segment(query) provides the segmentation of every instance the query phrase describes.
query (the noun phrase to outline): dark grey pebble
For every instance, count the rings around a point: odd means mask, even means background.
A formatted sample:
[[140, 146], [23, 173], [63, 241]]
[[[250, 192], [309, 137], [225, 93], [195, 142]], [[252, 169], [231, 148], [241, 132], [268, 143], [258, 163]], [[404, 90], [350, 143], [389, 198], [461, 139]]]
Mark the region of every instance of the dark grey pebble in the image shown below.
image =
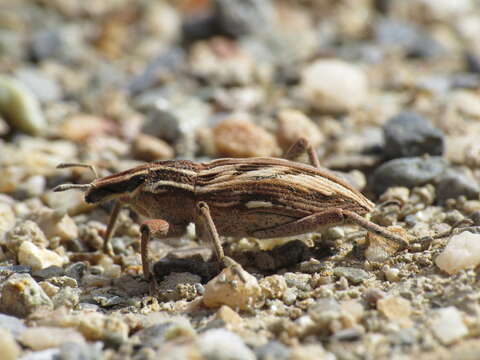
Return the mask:
[[395, 116], [388, 121], [383, 128], [385, 139], [385, 155], [390, 159], [394, 158], [420, 156], [426, 154], [437, 156], [442, 155], [444, 148], [444, 135], [442, 131], [431, 125], [431, 123], [418, 113], [410, 111], [405, 111]]
[[77, 280], [79, 283], [86, 269], [86, 267], [85, 263], [81, 262], [77, 262], [68, 266], [65, 270], [65, 275], [73, 278]]
[[0, 274], [8, 276], [9, 275], [13, 273], [27, 273], [31, 274], [32, 270], [30, 266], [22, 265], [8, 265], [6, 266], [0, 266]]
[[382, 194], [387, 188], [394, 186], [404, 186], [410, 188], [417, 186], [421, 186], [438, 179], [441, 174], [446, 171], [448, 165], [446, 161], [440, 157], [413, 157], [411, 158], [403, 158], [391, 160], [383, 164], [374, 171], [370, 180], [372, 190], [378, 195]]
[[59, 32], [54, 30], [42, 30], [44, 31], [35, 32], [33, 35], [32, 40], [30, 45], [29, 54], [33, 61], [40, 61], [57, 56], [60, 52], [62, 45], [62, 40]]
[[64, 272], [63, 268], [60, 267], [55, 265], [53, 265], [46, 268], [34, 271], [32, 275], [35, 279], [45, 280], [54, 277], [64, 276]]
[[374, 26], [375, 41], [382, 46], [399, 48], [403, 50], [406, 56], [414, 58], [429, 58], [441, 55], [444, 51], [443, 47], [436, 41], [425, 31], [421, 28], [411, 23], [390, 19], [380, 19]]
[[290, 349], [281, 343], [277, 341], [271, 341], [266, 344], [255, 349], [255, 354], [258, 360], [288, 360], [290, 357]]
[[436, 193], [438, 202], [441, 204], [445, 203], [447, 199], [455, 199], [460, 196], [464, 196], [468, 199], [477, 199], [480, 192], [480, 188], [478, 182], [474, 179], [467, 175], [461, 172], [450, 170], [441, 176], [438, 184]]

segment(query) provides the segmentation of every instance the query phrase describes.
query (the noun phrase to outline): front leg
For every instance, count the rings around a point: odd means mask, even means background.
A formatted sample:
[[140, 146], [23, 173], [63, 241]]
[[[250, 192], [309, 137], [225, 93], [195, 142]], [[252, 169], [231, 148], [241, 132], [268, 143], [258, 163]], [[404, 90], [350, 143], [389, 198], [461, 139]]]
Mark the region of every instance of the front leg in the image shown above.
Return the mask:
[[305, 153], [307, 153], [309, 160], [311, 165], [317, 168], [321, 168], [318, 156], [314, 148], [306, 138], [301, 137], [288, 149], [284, 156], [285, 159], [294, 161], [300, 156]]
[[213, 245], [217, 261], [224, 267], [231, 267], [236, 274], [245, 282], [247, 281], [244, 275], [241, 265], [229, 257], [224, 255], [224, 251], [221, 243], [219, 235], [210, 213], [210, 210], [206, 202], [201, 201], [197, 205], [197, 211], [196, 228], [202, 235], [206, 235], [211, 244]]
[[173, 224], [166, 221], [162, 219], [154, 219], [143, 222], [140, 228], [141, 236], [141, 254], [144, 277], [146, 281], [151, 281], [151, 275], [149, 266], [148, 249], [148, 244], [151, 237], [163, 238], [176, 237], [180, 236], [184, 234], [186, 230], [186, 224]]

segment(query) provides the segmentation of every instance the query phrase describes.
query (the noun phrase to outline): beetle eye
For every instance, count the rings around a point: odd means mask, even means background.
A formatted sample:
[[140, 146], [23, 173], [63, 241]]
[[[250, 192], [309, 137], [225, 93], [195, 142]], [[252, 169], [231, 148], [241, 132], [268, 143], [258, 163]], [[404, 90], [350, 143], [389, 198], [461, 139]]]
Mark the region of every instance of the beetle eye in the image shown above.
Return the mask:
[[96, 203], [100, 202], [113, 195], [118, 194], [122, 194], [131, 192], [144, 182], [146, 178], [145, 173], [140, 175], [133, 176], [125, 180], [121, 180], [116, 182], [110, 182], [106, 184], [101, 184], [94, 187], [87, 191], [85, 195], [85, 201], [88, 203]]

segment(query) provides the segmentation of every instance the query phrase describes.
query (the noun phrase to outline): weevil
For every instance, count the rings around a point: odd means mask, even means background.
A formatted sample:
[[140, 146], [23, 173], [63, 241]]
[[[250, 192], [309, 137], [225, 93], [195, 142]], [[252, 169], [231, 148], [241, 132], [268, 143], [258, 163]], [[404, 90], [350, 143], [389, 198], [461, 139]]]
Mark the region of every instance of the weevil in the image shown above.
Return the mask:
[[[195, 223], [197, 234], [213, 244], [217, 260], [223, 263], [232, 263], [224, 254], [219, 236], [250, 237], [261, 239], [291, 236], [318, 231], [331, 226], [347, 223], [356, 224], [395, 243], [399, 249], [407, 248], [408, 241], [363, 217], [374, 209], [374, 204], [351, 185], [320, 165], [313, 147], [304, 139], [300, 139], [286, 153], [286, 159], [274, 158], [223, 158], [201, 163], [185, 160], [172, 160], [152, 162], [108, 176], [96, 179], [88, 184], [65, 184], [57, 186], [53, 191], [62, 191], [74, 188], [85, 190], [85, 202], [96, 205], [110, 200], [117, 200], [107, 228], [104, 251], [111, 253], [110, 240], [113, 235], [116, 220], [122, 205], [126, 204], [138, 213], [150, 219], [141, 224], [141, 254], [144, 277], [148, 282], [151, 278], [148, 257], [148, 244], [151, 237], [163, 238], [178, 237], [185, 233], [188, 223]], [[311, 165], [292, 161], [307, 152]], [[65, 167], [79, 164], [62, 164], [58, 167]]]

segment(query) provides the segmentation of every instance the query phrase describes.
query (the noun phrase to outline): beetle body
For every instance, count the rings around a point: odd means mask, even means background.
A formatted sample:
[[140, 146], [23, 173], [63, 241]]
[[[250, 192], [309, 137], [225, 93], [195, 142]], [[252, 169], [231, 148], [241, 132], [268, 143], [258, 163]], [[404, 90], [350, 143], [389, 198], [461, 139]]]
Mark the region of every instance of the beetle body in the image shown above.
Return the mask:
[[[220, 235], [237, 237], [250, 236], [261, 239], [265, 238], [296, 235], [341, 222], [329, 221], [307, 228], [300, 226], [287, 227], [303, 218], [332, 209], [339, 209], [354, 212], [361, 216], [371, 211], [374, 205], [352, 186], [326, 170], [282, 159], [262, 158], [232, 159], [227, 158], [204, 163], [197, 163], [189, 161], [161, 161], [138, 166], [138, 167], [93, 181], [92, 186], [85, 194], [86, 201], [90, 203], [98, 203], [116, 198], [148, 218], [164, 220], [173, 226], [185, 228], [191, 222], [197, 223], [198, 211], [196, 204], [203, 202], [208, 204], [213, 221]], [[284, 229], [278, 234], [278, 228]]]

